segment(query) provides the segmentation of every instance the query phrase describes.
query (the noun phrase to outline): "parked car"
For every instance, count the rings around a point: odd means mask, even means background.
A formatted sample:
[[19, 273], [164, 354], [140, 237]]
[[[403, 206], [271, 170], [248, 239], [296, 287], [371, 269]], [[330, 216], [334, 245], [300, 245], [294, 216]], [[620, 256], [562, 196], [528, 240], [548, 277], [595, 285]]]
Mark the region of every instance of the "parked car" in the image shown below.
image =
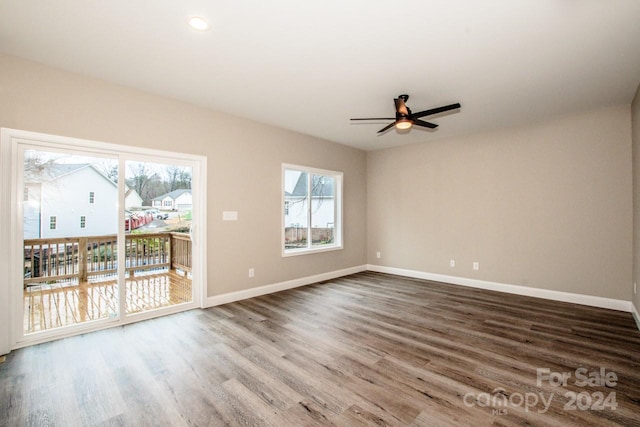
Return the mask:
[[168, 219], [169, 215], [167, 212], [162, 212], [157, 209], [149, 209], [151, 210], [147, 210], [146, 212], [151, 214], [155, 218], [163, 220]]

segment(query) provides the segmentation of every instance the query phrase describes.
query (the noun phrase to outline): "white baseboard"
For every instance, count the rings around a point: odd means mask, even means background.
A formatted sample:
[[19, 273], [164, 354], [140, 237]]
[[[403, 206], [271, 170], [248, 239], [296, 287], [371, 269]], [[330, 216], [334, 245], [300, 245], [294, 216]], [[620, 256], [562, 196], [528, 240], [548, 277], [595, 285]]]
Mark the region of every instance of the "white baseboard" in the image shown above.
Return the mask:
[[320, 274], [268, 285], [248, 289], [209, 297], [205, 300], [204, 308], [215, 306], [268, 294], [290, 289], [340, 277], [368, 270], [366, 265], [362, 265], [349, 268]]
[[640, 331], [640, 315], [631, 301], [557, 291], [543, 289], [453, 276], [368, 264], [344, 269], [253, 288], [209, 297], [205, 300], [203, 308], [211, 307], [277, 292], [311, 284], [365, 271], [371, 271], [392, 274], [408, 277], [436, 281], [451, 284], [471, 287], [533, 297], [597, 307], [633, 313], [632, 314]]
[[633, 304], [629, 301], [550, 290], [474, 279], [430, 273], [384, 266], [372, 265], [368, 265], [367, 269], [372, 271], [441, 282], [483, 289], [527, 296], [604, 308], [628, 312], [632, 312]]
[[636, 323], [636, 325], [640, 331], [640, 314], [635, 306], [632, 301], [631, 306], [631, 312], [633, 316]]

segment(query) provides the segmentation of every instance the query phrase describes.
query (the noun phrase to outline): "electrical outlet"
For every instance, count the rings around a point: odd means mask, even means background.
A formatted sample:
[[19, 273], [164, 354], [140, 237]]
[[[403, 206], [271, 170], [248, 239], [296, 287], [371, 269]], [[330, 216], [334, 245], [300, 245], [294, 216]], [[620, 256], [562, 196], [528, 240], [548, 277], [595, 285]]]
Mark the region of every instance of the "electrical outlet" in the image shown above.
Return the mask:
[[451, 259], [450, 262], [450, 267], [455, 267], [455, 260]]
[[473, 270], [479, 270], [479, 262], [473, 262]]
[[250, 268], [248, 271], [248, 276], [249, 278], [253, 278], [255, 276], [255, 272], [254, 268]]
[[376, 252], [376, 258], [380, 259], [381, 257], [381, 252], [377, 251], [379, 252]]

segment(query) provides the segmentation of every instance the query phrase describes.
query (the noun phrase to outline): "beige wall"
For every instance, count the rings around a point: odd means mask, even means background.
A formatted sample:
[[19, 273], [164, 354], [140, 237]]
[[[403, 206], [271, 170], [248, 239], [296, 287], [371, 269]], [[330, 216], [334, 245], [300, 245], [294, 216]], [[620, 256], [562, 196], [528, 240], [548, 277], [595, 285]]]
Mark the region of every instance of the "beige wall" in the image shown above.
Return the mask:
[[[208, 159], [208, 296], [212, 296], [369, 263], [428, 272], [629, 300], [632, 277], [632, 207], [631, 116], [628, 106], [614, 107], [517, 128], [378, 151], [370, 153], [220, 113], [7, 56], [0, 56], [0, 126], [115, 143], [205, 155]], [[345, 172], [345, 250], [290, 258], [280, 257], [280, 169], [282, 161]], [[238, 210], [239, 222], [222, 222], [222, 210]], [[639, 143], [638, 95], [634, 104], [634, 142]], [[256, 278], [247, 278], [248, 267], [256, 268]], [[471, 270], [472, 261], [480, 261], [480, 271]], [[449, 259], [456, 259], [457, 267], [449, 268]], [[382, 259], [376, 259], [375, 251], [382, 251]]]
[[[633, 193], [634, 215], [633, 237], [634, 241], [634, 261], [633, 280], [637, 286], [640, 286], [640, 199], [640, 85], [636, 93], [631, 107], [632, 123], [633, 157], [633, 178], [634, 184]], [[633, 302], [638, 312], [640, 312], [640, 288], [637, 288], [636, 293], [633, 297]]]
[[[363, 151], [250, 121], [79, 75], [57, 70], [13, 57], [0, 55], [0, 127], [5, 127], [120, 144], [203, 155], [208, 157], [208, 296], [231, 292], [361, 265], [366, 262], [366, 158]], [[283, 162], [298, 164], [344, 172], [344, 250], [311, 255], [281, 258], [280, 218], [281, 166]], [[236, 210], [240, 214], [238, 222], [222, 222], [222, 210]], [[256, 278], [248, 279], [247, 273], [250, 267], [255, 268]]]
[[[367, 171], [368, 211], [368, 263], [412, 270], [626, 300], [631, 300], [632, 260], [632, 175], [630, 106], [608, 108], [522, 127], [377, 151], [368, 153]], [[480, 262], [480, 271], [471, 270], [473, 261]], [[456, 268], [449, 267], [449, 259], [456, 259]], [[376, 260], [376, 251], [381, 251], [382, 258]]]

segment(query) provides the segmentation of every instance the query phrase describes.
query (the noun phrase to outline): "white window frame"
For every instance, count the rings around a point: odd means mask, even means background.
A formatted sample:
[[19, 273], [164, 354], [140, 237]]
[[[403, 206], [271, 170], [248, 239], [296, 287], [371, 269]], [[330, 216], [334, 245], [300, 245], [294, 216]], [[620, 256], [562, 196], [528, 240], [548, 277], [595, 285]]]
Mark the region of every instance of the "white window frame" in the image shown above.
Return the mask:
[[[343, 192], [343, 173], [341, 172], [291, 164], [282, 163], [282, 167], [281, 200], [280, 204], [281, 208], [281, 247], [282, 257], [287, 257], [339, 250], [343, 250], [343, 220], [342, 216]], [[308, 177], [315, 175], [331, 176], [335, 179], [334, 210], [334, 243], [330, 245], [313, 246], [312, 241], [312, 199], [307, 204], [307, 229], [308, 237], [307, 248], [285, 249], [285, 170], [293, 170], [302, 172], [306, 172]], [[310, 188], [307, 195], [311, 199], [313, 195]]]

